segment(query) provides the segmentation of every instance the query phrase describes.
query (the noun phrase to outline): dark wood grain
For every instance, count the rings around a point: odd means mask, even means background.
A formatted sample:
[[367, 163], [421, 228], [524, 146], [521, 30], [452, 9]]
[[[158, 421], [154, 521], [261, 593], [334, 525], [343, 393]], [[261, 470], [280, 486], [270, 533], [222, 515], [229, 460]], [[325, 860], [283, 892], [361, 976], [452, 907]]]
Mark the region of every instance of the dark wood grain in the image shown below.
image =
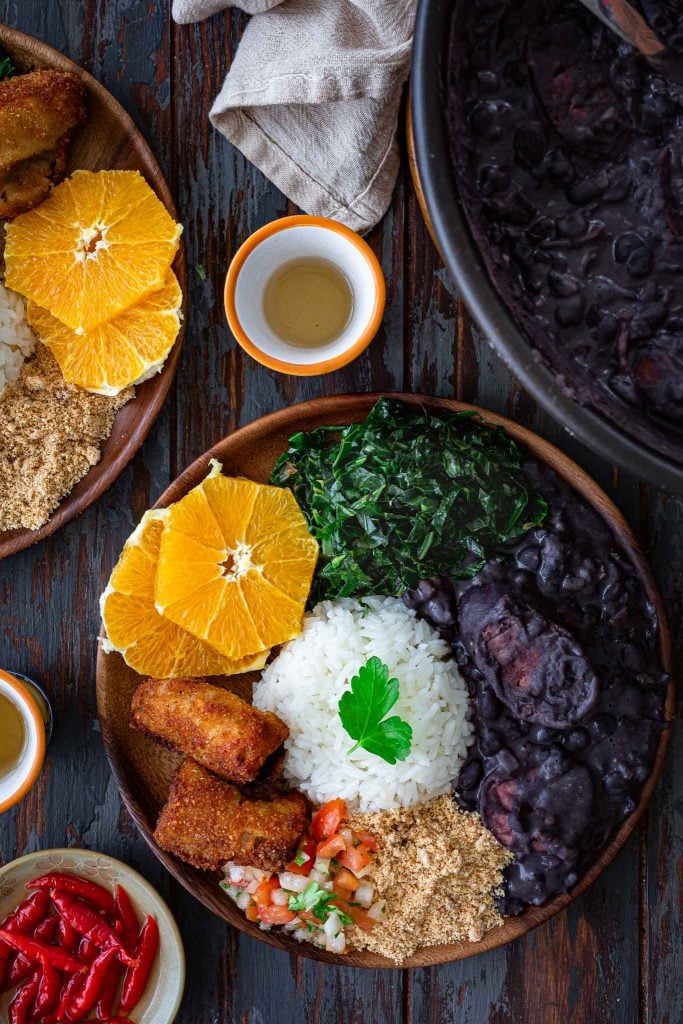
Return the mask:
[[[680, 934], [680, 775], [671, 756], [645, 825], [601, 878], [571, 909], [512, 945], [457, 964], [400, 973], [329, 967], [289, 956], [235, 932], [202, 908], [160, 867], [121, 806], [103, 751], [94, 705], [94, 646], [98, 628], [97, 597], [125, 539], [142, 513], [185, 466], [228, 431], [264, 413], [321, 394], [406, 387], [475, 401], [517, 419], [558, 445], [593, 475], [628, 516], [651, 559], [682, 648], [680, 596], [683, 592], [683, 501], [660, 496], [606, 465], [553, 424], [516, 385], [469, 322], [425, 232], [405, 167], [388, 218], [369, 237], [388, 274], [389, 300], [383, 331], [362, 359], [337, 375], [303, 382], [280, 377], [246, 360], [236, 348], [223, 321], [219, 299], [228, 257], [249, 232], [275, 216], [297, 211], [208, 126], [208, 112], [246, 20], [237, 10], [194, 27], [172, 27], [169, 2], [151, 0], [0, 0], [0, 20], [36, 35], [84, 64], [126, 107], [151, 144], [173, 190], [186, 230], [190, 292], [188, 327], [177, 383], [142, 451], [100, 502], [53, 538], [0, 564], [0, 663], [42, 678], [54, 699], [58, 725], [44, 773], [28, 799], [0, 819], [0, 857], [5, 860], [38, 848], [73, 844], [106, 850], [134, 865], [161, 890], [178, 917], [188, 956], [188, 987], [178, 1024], [419, 1024], [678, 1024], [682, 1017]], [[197, 263], [207, 270], [206, 282], [194, 271]], [[682, 751], [680, 733], [671, 754]]]

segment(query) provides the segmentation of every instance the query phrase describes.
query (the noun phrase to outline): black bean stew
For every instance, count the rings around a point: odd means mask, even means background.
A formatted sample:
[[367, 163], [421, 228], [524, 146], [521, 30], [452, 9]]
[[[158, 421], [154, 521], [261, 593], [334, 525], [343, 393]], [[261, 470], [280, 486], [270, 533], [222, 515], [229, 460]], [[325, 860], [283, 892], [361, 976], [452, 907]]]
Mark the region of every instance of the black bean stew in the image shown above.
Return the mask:
[[476, 739], [457, 781], [458, 799], [464, 809], [478, 809], [486, 826], [517, 858], [507, 869], [502, 913], [514, 914], [571, 889], [635, 807], [641, 787], [649, 774], [663, 725], [667, 678], [659, 670], [657, 618], [641, 581], [601, 517], [549, 468], [529, 459], [523, 471], [550, 506], [546, 521], [509, 546], [506, 555], [490, 559], [475, 579], [456, 581], [440, 576], [404, 596], [405, 603], [433, 625], [451, 645], [472, 693]]
[[[452, 151], [463, 207], [498, 291], [540, 355], [551, 365], [569, 395], [607, 415], [626, 432], [683, 462], [683, 90], [655, 73], [640, 56], [575, 0], [472, 0], [457, 4], [451, 47], [447, 108]], [[633, 0], [673, 49], [683, 54], [683, 7], [679, 0]]]

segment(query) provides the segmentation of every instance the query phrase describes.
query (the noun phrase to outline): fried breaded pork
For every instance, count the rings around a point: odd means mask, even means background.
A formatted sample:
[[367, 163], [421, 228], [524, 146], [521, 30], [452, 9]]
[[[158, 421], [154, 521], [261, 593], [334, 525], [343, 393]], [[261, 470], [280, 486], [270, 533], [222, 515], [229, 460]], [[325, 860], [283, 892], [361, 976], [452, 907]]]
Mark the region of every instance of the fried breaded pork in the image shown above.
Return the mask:
[[221, 777], [241, 785], [254, 780], [268, 757], [280, 747], [289, 734], [287, 726], [273, 713], [260, 711], [229, 691], [202, 681], [189, 679], [149, 679], [138, 686], [132, 698], [130, 726], [191, 757]]
[[168, 799], [160, 814], [154, 837], [160, 847], [198, 868], [218, 871], [227, 860], [272, 871], [278, 870], [291, 859], [308, 820], [307, 800], [298, 792], [260, 791], [257, 799], [250, 799], [242, 795], [236, 787], [217, 777], [189, 758], [183, 761], [174, 775]]
[[87, 119], [86, 90], [79, 76], [70, 72], [44, 70], [0, 80], [0, 218], [13, 217], [37, 205], [46, 197], [52, 185], [61, 179], [65, 170], [68, 144], [75, 129]]

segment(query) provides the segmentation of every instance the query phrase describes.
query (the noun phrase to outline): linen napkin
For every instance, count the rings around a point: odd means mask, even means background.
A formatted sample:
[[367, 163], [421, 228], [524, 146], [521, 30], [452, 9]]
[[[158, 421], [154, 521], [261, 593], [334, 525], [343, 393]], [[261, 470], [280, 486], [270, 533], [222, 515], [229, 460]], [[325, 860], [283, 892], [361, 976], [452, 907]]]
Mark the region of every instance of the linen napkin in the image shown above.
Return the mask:
[[[234, 5], [253, 15], [246, 28], [230, 70], [210, 113], [211, 122], [291, 200], [309, 214], [333, 218], [362, 233], [377, 224], [389, 205], [398, 172], [397, 120], [403, 84], [408, 76], [416, 0], [237, 0]], [[229, 7], [233, 0], [173, 0], [173, 16], [179, 24], [201, 20]]]

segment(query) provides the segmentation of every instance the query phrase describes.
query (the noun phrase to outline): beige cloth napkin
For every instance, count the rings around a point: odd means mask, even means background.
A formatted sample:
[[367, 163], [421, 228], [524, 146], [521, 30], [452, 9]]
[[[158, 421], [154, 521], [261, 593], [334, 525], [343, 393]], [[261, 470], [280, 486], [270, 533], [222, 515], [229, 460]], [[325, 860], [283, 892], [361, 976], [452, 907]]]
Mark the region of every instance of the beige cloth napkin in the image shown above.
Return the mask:
[[[334, 218], [362, 233], [378, 222], [389, 205], [399, 166], [396, 130], [402, 87], [408, 74], [416, 0], [240, 0], [234, 4], [252, 15], [221, 91], [210, 112], [211, 122], [296, 204], [310, 214]], [[231, 6], [231, 0], [173, 0], [173, 16], [180, 24], [200, 20]]]

